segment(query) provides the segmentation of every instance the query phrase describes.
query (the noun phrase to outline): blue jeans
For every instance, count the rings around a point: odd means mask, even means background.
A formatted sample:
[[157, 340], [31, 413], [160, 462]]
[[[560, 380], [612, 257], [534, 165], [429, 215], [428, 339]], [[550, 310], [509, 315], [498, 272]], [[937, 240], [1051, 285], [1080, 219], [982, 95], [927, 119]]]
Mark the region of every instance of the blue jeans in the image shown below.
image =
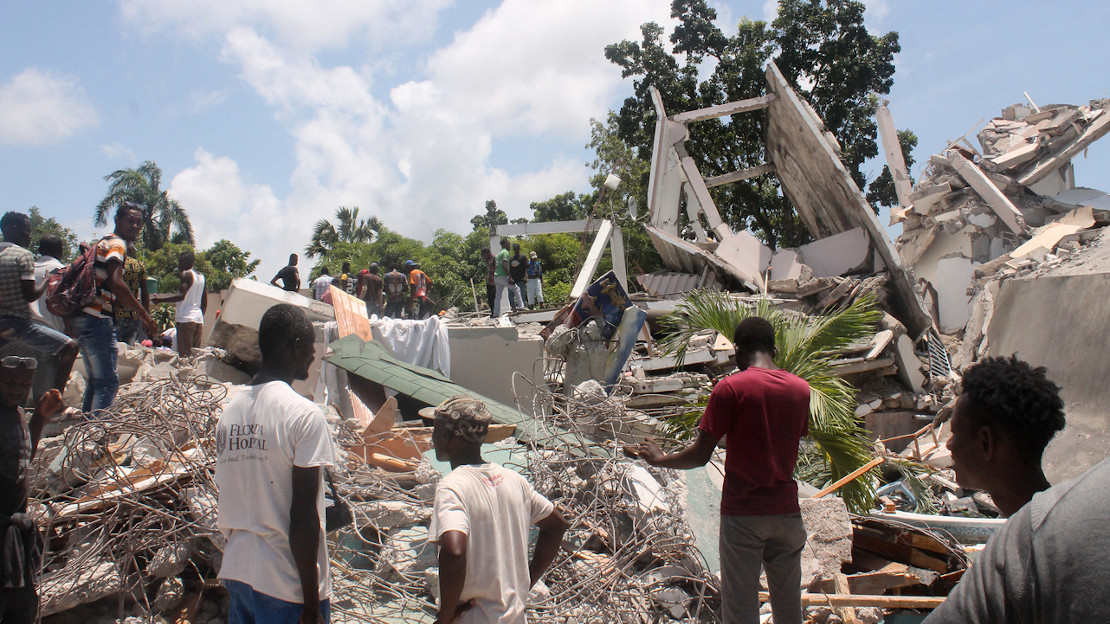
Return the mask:
[[119, 385], [117, 370], [117, 359], [118, 355], [113, 318], [99, 318], [84, 314], [78, 314], [72, 319], [88, 378], [88, 382], [83, 400], [83, 411], [87, 414], [110, 407], [114, 401]]
[[[230, 597], [230, 603], [227, 622], [231, 624], [297, 624], [303, 609], [303, 604], [285, 601], [256, 591], [247, 583], [223, 578], [223, 583], [227, 589]], [[325, 623], [330, 622], [330, 600], [322, 600], [319, 605]]]

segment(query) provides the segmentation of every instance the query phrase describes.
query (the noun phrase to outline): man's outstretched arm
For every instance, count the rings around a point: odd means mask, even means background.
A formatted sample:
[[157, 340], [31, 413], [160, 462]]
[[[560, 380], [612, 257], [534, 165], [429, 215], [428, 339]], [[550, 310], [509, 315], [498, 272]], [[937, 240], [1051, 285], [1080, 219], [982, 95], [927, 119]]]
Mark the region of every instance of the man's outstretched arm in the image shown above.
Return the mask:
[[317, 504], [317, 499], [322, 478], [320, 466], [308, 468], [292, 466], [292, 496], [290, 515], [289, 545], [300, 580], [303, 594], [303, 608], [300, 620], [301, 624], [322, 624], [323, 618], [320, 609], [318, 564], [317, 560], [322, 532]]
[[558, 510], [554, 509], [549, 515], [537, 523], [539, 530], [534, 554], [529, 565], [530, 586], [537, 582], [551, 565], [558, 553], [564, 534], [568, 527], [568, 523]]
[[637, 446], [637, 450], [639, 454], [648, 464], [659, 467], [677, 469], [691, 469], [706, 465], [711, 458], [719, 438], [699, 429], [698, 436], [694, 442], [683, 450], [666, 455], [652, 440], [646, 440]]

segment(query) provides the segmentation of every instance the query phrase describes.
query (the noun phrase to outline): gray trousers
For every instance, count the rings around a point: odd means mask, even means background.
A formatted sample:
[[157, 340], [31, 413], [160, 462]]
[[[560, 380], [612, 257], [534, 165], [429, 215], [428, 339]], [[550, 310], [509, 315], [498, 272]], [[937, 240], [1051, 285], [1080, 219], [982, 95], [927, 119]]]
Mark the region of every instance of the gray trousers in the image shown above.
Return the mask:
[[788, 515], [760, 516], [721, 516], [720, 542], [722, 617], [723, 624], [757, 624], [760, 604], [758, 596], [761, 565], [766, 572], [774, 624], [802, 624], [802, 615], [800, 581], [801, 577], [801, 553], [807, 537], [800, 513]]

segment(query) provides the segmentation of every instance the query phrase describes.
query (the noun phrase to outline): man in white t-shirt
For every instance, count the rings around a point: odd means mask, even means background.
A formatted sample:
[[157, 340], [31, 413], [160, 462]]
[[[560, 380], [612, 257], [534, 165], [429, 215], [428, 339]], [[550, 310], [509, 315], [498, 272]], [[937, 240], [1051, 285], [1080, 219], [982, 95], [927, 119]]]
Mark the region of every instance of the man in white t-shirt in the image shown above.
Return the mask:
[[258, 335], [263, 367], [246, 388], [230, 400], [219, 419], [216, 430], [217, 459], [215, 475], [218, 492], [218, 523], [227, 540], [219, 576], [231, 595], [227, 624], [325, 623], [329, 621], [331, 584], [324, 532], [323, 469], [334, 465], [334, 448], [323, 412], [317, 405], [297, 394], [289, 385], [296, 379], [305, 379], [314, 356], [314, 328], [301, 309], [287, 304], [272, 306], [261, 318]]
[[324, 296], [328, 291], [333, 282], [334, 278], [330, 274], [329, 270], [326, 266], [321, 268], [321, 275], [311, 282], [311, 286], [313, 290], [315, 299], [322, 301], [324, 300]]
[[[499, 465], [485, 462], [481, 456], [481, 447], [492, 417], [483, 402], [466, 396], [457, 396], [439, 405], [435, 411], [433, 442], [438, 459], [451, 462], [453, 470], [438, 483], [428, 539], [439, 546], [440, 604], [436, 624], [463, 623], [521, 624], [525, 622], [525, 608], [530, 589], [552, 563], [558, 552], [567, 524], [562, 515], [520, 475]], [[529, 531], [532, 524], [539, 527], [534, 556], [528, 561]]]

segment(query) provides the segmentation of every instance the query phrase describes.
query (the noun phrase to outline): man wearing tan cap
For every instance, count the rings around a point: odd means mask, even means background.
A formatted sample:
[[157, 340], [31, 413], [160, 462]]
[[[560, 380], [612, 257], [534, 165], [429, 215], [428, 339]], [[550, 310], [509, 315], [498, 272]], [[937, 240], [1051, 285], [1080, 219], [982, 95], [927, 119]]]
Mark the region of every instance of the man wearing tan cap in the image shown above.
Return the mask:
[[[432, 439], [438, 460], [450, 462], [453, 470], [438, 483], [428, 539], [439, 546], [440, 602], [437, 623], [524, 623], [527, 597], [531, 588], [552, 563], [558, 551], [567, 523], [551, 502], [540, 494], [520, 475], [497, 464], [486, 462], [481, 456], [481, 446], [492, 418], [484, 402], [465, 396], [455, 396], [436, 407]], [[540, 527], [534, 555], [528, 560], [529, 529], [533, 525]]]

